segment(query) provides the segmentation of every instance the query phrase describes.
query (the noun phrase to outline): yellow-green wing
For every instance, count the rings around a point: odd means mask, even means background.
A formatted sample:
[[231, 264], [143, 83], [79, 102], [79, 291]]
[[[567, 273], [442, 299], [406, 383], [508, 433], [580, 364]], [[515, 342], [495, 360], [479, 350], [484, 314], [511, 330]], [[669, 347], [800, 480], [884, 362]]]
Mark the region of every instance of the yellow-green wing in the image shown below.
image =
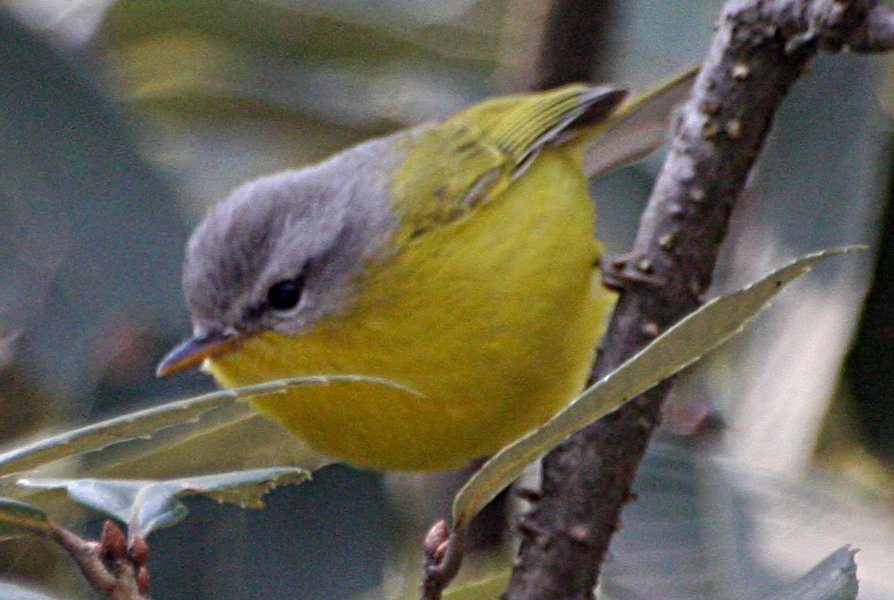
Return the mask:
[[619, 88], [570, 85], [550, 91], [496, 98], [473, 106], [441, 122], [421, 127], [405, 135], [399, 142], [403, 157], [393, 173], [391, 187], [395, 207], [403, 216], [399, 236], [409, 240], [467, 215], [478, 206], [498, 196], [513, 179], [522, 173], [545, 145], [562, 142], [578, 126], [591, 125], [607, 118], [627, 94]]

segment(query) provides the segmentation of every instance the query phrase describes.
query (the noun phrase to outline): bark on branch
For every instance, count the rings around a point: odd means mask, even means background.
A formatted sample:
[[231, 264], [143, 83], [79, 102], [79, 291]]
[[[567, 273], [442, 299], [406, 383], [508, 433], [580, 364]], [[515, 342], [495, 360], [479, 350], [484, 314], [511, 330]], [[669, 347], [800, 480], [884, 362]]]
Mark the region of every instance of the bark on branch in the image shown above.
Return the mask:
[[[720, 245], [726, 233], [731, 212], [764, 141], [778, 105], [818, 50], [876, 52], [894, 48], [894, 16], [889, 6], [874, 0], [732, 0], [725, 5], [711, 46], [689, 102], [679, 112], [671, 148], [641, 220], [634, 248], [617, 275], [629, 282], [621, 296], [594, 369], [593, 378], [604, 375], [653, 339], [658, 333], [696, 307], [710, 282]], [[522, 520], [522, 546], [506, 595], [507, 600], [590, 598], [622, 507], [630, 498], [630, 485], [659, 417], [670, 383], [664, 383], [574, 436], [543, 460], [542, 497]]]

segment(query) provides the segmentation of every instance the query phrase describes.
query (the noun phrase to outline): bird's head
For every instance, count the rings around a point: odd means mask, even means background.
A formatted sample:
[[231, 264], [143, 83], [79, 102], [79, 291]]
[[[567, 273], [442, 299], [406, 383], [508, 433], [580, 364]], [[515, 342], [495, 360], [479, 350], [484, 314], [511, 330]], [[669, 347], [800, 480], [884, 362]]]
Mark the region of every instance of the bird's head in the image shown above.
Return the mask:
[[343, 309], [351, 301], [356, 277], [372, 257], [376, 256], [390, 225], [389, 212], [373, 186], [366, 185], [355, 173], [336, 179], [325, 172], [332, 168], [326, 163], [313, 168], [270, 175], [242, 185], [209, 212], [188, 241], [184, 263], [183, 286], [193, 326], [192, 337], [172, 350], [158, 365], [159, 376], [189, 367], [237, 345], [239, 341], [258, 332], [273, 331], [289, 335], [297, 334], [325, 316]]

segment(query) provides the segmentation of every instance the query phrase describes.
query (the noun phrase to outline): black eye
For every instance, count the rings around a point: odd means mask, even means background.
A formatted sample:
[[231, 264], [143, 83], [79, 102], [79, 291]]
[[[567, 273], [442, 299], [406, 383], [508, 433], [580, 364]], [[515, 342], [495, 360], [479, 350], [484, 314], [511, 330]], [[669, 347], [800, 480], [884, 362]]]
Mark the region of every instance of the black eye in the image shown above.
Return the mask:
[[304, 285], [304, 278], [300, 276], [294, 279], [280, 281], [274, 284], [269, 288], [267, 296], [267, 302], [270, 307], [275, 310], [288, 310], [296, 306], [300, 300]]

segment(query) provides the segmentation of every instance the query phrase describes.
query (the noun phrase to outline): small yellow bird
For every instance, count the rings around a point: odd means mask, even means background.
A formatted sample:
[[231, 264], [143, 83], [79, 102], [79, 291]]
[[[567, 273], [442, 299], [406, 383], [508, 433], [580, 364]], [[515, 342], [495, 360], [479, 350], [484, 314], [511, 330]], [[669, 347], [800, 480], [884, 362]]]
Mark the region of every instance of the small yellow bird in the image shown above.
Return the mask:
[[334, 383], [253, 398], [253, 405], [326, 454], [360, 466], [385, 469], [424, 470], [454, 467], [492, 452], [547, 420], [583, 388], [614, 295], [602, 285], [597, 272], [602, 248], [593, 236], [594, 214], [587, 178], [647, 153], [661, 141], [667, 116], [689, 89], [691, 71], [624, 106], [624, 89], [581, 85], [487, 100], [445, 119], [362, 143], [314, 166], [269, 175], [244, 184], [208, 213], [187, 244], [183, 280], [194, 336], [170, 352], [157, 367], [160, 376], [205, 361], [205, 366], [224, 387], [305, 375], [352, 374], [388, 379], [420, 394], [366, 381]]

